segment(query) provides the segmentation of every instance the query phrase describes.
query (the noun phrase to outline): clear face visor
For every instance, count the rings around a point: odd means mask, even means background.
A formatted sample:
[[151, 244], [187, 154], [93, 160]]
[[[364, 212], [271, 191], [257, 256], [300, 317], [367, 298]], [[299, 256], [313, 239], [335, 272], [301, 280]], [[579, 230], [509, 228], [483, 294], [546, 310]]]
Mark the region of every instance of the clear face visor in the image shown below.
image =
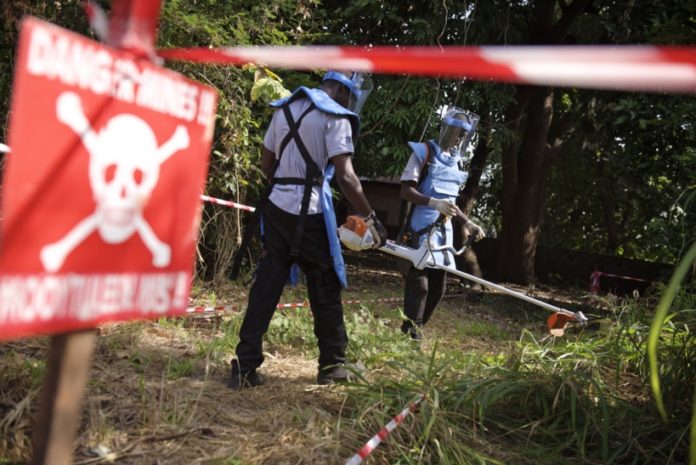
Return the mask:
[[361, 72], [355, 72], [349, 77], [340, 72], [333, 71], [329, 71], [324, 75], [323, 80], [331, 79], [339, 82], [349, 89], [350, 93], [347, 109], [354, 113], [359, 114], [365, 102], [373, 89], [373, 83], [369, 74]]
[[467, 149], [477, 127], [480, 117], [474, 113], [456, 108], [450, 108], [442, 119], [440, 135], [438, 144], [442, 152], [454, 157], [461, 157]]

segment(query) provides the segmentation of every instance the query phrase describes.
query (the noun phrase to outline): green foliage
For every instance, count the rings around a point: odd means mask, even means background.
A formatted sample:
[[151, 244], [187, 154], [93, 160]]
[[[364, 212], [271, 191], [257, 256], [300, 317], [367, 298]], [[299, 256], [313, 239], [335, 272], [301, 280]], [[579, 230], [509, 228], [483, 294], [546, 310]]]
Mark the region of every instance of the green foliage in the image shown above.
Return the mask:
[[[272, 72], [251, 67], [204, 66], [179, 63], [173, 63], [174, 69], [215, 87], [219, 93], [218, 114], [211, 155], [206, 194], [253, 206], [265, 182], [259, 167], [262, 139], [270, 112], [265, 106], [269, 101], [288, 94], [280, 77]], [[254, 45], [280, 45], [312, 40], [317, 34], [308, 8], [313, 2], [298, 4], [284, 0], [261, 3], [247, 1], [231, 3], [218, 1], [196, 2], [174, 0], [164, 2], [159, 39], [159, 47]], [[203, 214], [203, 223], [198, 250], [200, 259], [197, 270], [199, 276], [219, 284], [224, 281], [235, 252], [240, 243], [244, 222], [251, 215], [213, 205], [206, 205]]]
[[[656, 309], [649, 336], [648, 353], [650, 368], [650, 380], [658, 409], [663, 418], [667, 420], [667, 412], [664, 400], [667, 396], [663, 394], [660, 378], [666, 378], [669, 387], [675, 383], [682, 388], [686, 386], [693, 387], [696, 375], [693, 363], [694, 352], [696, 348], [690, 328], [693, 324], [696, 305], [696, 295], [693, 288], [679, 289], [689, 271], [696, 262], [696, 241], [679, 263]], [[670, 324], [669, 311], [680, 312], [681, 307], [672, 307], [673, 303], [686, 304], [686, 313], [688, 322], [675, 331], [675, 326]], [[691, 465], [696, 464], [696, 429], [692, 426], [696, 424], [696, 403], [692, 408], [691, 447], [689, 461]], [[666, 342], [668, 346], [677, 350], [670, 350], [663, 364], [658, 364], [659, 357], [658, 344]], [[666, 332], [668, 337], [664, 338]]]
[[266, 103], [289, 96], [291, 92], [282, 86], [282, 82], [280, 80], [269, 77], [262, 77], [258, 79], [257, 78], [251, 90], [251, 98], [252, 102], [262, 102]]
[[658, 96], [596, 93], [589, 101], [574, 99], [586, 116], [582, 124], [585, 129], [577, 134], [575, 145], [570, 145], [550, 179], [550, 193], [547, 203], [547, 220], [542, 238], [545, 245], [602, 250], [614, 254], [655, 261], [671, 262], [676, 260], [684, 243], [692, 239], [696, 220], [696, 211], [688, 193], [695, 175], [693, 123], [690, 116], [694, 103], [677, 96]]
[[[659, 261], [674, 261], [694, 237], [696, 218], [692, 193], [696, 152], [693, 127], [694, 101], [676, 96], [557, 89], [553, 118], [565, 125], [558, 140], [562, 143], [561, 154], [545, 182], [547, 195], [540, 243]], [[358, 2], [273, 0], [269, 2], [203, 0], [166, 0], [163, 5], [158, 42], [159, 47], [314, 44], [469, 45], [519, 44], [549, 40], [535, 36], [530, 22], [538, 6], [536, 2], [390, 2], [364, 0]], [[452, 104], [472, 109], [483, 116], [478, 136], [486, 139], [490, 152], [475, 212], [492, 229], [501, 232], [502, 152], [520, 143], [525, 122], [510, 118], [519, 96], [514, 86], [485, 82], [389, 75], [374, 77], [376, 87], [363, 112], [362, 131], [356, 146], [355, 166], [361, 176], [398, 176], [410, 154], [406, 141], [437, 137], [440, 106]], [[271, 114], [266, 104], [300, 85], [316, 86], [320, 74], [247, 67], [231, 67], [168, 63], [169, 67], [218, 89], [220, 100], [206, 194], [253, 205], [265, 181], [258, 167], [264, 130]], [[580, 44], [613, 43], [693, 44], [694, 3], [670, 0], [659, 7], [639, 2], [596, 2], [571, 25], [567, 41]], [[43, 1], [19, 0], [0, 17], [0, 140], [6, 140], [6, 123], [18, 22], [23, 14], [32, 14], [90, 36], [85, 16], [77, 0]], [[212, 205], [205, 205], [199, 247], [198, 275], [217, 284], [223, 282], [233, 254], [239, 245], [248, 214]], [[564, 13], [558, 1], [547, 3], [553, 22]]]
[[233, 354], [239, 341], [239, 330], [241, 326], [243, 313], [232, 313], [221, 322], [219, 329], [220, 335], [207, 341], [199, 341], [197, 349], [197, 353], [199, 357], [207, 357], [210, 353], [210, 359], [226, 365], [229, 361], [229, 354]]

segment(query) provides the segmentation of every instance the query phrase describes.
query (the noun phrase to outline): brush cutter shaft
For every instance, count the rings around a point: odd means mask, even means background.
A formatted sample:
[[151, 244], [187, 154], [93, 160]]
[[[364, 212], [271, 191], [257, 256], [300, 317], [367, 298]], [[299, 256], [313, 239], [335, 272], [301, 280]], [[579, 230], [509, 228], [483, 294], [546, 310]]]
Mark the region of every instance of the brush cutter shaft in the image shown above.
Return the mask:
[[433, 247], [428, 241], [424, 241], [418, 249], [414, 249], [400, 245], [392, 241], [388, 241], [385, 245], [377, 250], [411, 261], [414, 267], [418, 269], [429, 268], [439, 269], [518, 298], [551, 311], [569, 316], [583, 324], [587, 322], [587, 317], [581, 312], [575, 312], [555, 306], [528, 296], [524, 294], [474, 276], [451, 267], [436, 264], [431, 252], [450, 252], [456, 255], [462, 254], [468, 243], [458, 251], [451, 246]]
[[464, 272], [449, 267], [441, 266], [434, 266], [434, 268], [440, 269], [490, 288], [494, 289], [507, 294], [554, 312], [564, 314], [582, 322], [587, 320], [581, 312], [575, 312], [559, 307], [550, 304], [528, 296], [520, 292], [509, 289], [505, 287], [485, 280]]

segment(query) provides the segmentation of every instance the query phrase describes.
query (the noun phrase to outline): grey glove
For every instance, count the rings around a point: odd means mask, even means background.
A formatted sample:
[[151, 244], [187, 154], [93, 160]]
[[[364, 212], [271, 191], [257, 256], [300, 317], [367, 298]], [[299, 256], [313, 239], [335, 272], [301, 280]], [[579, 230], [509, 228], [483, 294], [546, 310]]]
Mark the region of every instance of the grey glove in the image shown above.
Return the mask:
[[440, 199], [430, 198], [428, 202], [428, 206], [436, 210], [442, 214], [449, 217], [453, 217], [457, 216], [457, 208], [454, 202], [448, 199]]
[[376, 215], [376, 214], [373, 210], [366, 218], [366, 223], [374, 239], [374, 243], [373, 248], [379, 248], [383, 246], [387, 240], [387, 231], [383, 224], [379, 220]]

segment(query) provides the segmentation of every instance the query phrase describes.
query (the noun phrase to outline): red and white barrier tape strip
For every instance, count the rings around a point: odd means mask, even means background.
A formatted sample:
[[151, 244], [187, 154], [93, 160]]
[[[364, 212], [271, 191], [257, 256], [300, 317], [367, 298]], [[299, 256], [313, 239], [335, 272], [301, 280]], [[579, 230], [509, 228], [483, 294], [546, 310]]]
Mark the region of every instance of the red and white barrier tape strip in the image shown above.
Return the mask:
[[[202, 313], [226, 313], [239, 311], [239, 305], [233, 305], [231, 306], [219, 306], [211, 307], [205, 306], [190, 307], [186, 309], [187, 313], [201, 314]], [[378, 302], [382, 303], [395, 302], [402, 302], [402, 297], [391, 297], [393, 298], [361, 299], [363, 300], [354, 299], [344, 300], [342, 303], [346, 305], [366, 303], [374, 303]], [[276, 308], [298, 308], [309, 307], [309, 301], [304, 302], [290, 303], [281, 303], [276, 306]]]
[[415, 410], [425, 397], [424, 394], [420, 394], [415, 401], [405, 408], [388, 423], [382, 429], [363, 445], [361, 449], [346, 462], [345, 465], [358, 465], [376, 449], [382, 441], [384, 441], [395, 428], [406, 418], [408, 414], [414, 412]]
[[255, 211], [255, 208], [250, 206], [245, 205], [230, 201], [219, 199], [205, 195], [200, 195], [201, 200], [204, 201], [209, 202], [242, 210], [253, 212]]
[[[218, 49], [190, 48], [158, 50], [157, 54], [162, 58], [185, 60], [196, 62], [238, 65], [253, 63], [273, 67], [303, 70], [329, 68], [391, 74], [407, 74], [500, 81], [512, 83], [631, 90], [687, 92], [696, 90], [696, 47], [639, 46], [596, 46], [483, 46], [479, 47], [375, 46], [368, 47], [306, 46], [288, 46], [230, 47]], [[103, 24], [103, 14], [96, 12], [94, 6], [86, 10], [94, 28], [114, 46], [125, 47], [151, 56], [162, 0], [121, 1], [114, 1], [107, 31]]]
[[187, 313], [192, 314], [221, 313], [231, 313], [236, 312], [240, 309], [238, 305], [234, 305], [230, 306], [213, 306], [215, 307], [207, 306], [200, 306], [188, 307], [186, 311]]
[[444, 47], [406, 46], [402, 47], [380, 46], [369, 47], [307, 46], [259, 46], [248, 47], [165, 49], [156, 51], [160, 57], [172, 60], [238, 65], [253, 63], [266, 66], [302, 70], [328, 68], [390, 74], [406, 73], [415, 75], [500, 81], [509, 83], [597, 88], [621, 90], [691, 92], [696, 90], [696, 47], [636, 46], [493, 46], [471, 47], [454, 46]]
[[640, 282], [649, 283], [653, 281], [640, 278], [625, 276], [602, 272], [595, 270], [590, 277], [590, 291], [594, 294], [598, 294], [600, 290], [600, 280], [601, 276], [605, 276], [615, 278]]
[[400, 302], [404, 301], [402, 297], [392, 297], [390, 298], [380, 298], [364, 300], [355, 299], [345, 300], [343, 302], [344, 305], [354, 304], [367, 303], [381, 303]]
[[651, 280], [647, 280], [645, 279], [627, 276], [618, 275], [609, 273], [601, 272], [597, 272], [600, 276], [604, 276], [622, 279], [648, 283], [652, 282]]
[[590, 291], [594, 294], [598, 294], [600, 290], [600, 278], [602, 273], [596, 270], [591, 274], [590, 279]]
[[109, 19], [106, 13], [99, 5], [89, 1], [87, 1], [82, 3], [87, 15], [90, 27], [100, 41], [107, 42], [109, 38]]

